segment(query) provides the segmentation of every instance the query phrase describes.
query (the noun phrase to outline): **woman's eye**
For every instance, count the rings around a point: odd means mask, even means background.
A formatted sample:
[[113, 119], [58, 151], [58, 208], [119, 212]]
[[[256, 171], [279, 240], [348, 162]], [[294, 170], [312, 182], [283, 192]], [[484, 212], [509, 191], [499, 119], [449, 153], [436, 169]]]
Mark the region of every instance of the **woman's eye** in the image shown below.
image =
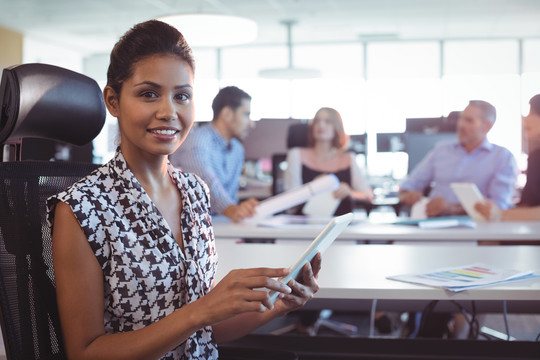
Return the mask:
[[149, 98], [156, 98], [157, 96], [157, 94], [155, 92], [151, 91], [145, 91], [140, 94], [142, 97]]
[[184, 102], [186, 102], [190, 100], [190, 95], [186, 93], [180, 93], [176, 95], [176, 99], [179, 101]]

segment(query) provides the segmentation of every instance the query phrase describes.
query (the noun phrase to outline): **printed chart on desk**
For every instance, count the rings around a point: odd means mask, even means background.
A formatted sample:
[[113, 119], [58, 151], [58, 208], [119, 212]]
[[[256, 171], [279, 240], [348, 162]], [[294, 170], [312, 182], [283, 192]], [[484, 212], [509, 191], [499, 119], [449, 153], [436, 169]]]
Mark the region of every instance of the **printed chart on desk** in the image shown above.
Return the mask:
[[454, 267], [443, 268], [421, 273], [390, 276], [388, 279], [442, 288], [452, 291], [461, 291], [474, 288], [504, 283], [514, 281], [540, 277], [540, 274], [530, 271], [521, 271], [505, 269], [500, 269], [487, 265], [478, 263], [469, 265]]

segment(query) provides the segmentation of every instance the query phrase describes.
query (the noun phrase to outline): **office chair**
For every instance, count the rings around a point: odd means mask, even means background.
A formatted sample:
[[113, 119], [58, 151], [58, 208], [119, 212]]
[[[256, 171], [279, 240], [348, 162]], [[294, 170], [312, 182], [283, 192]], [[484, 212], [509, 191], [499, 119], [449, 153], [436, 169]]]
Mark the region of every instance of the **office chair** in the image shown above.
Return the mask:
[[0, 122], [0, 142], [3, 146], [3, 161], [0, 165], [0, 323], [6, 351], [7, 359], [65, 359], [62, 337], [56, 301], [52, 256], [51, 234], [46, 222], [46, 199], [66, 188], [95, 169], [97, 165], [89, 163], [35, 161], [21, 161], [22, 143], [23, 138], [36, 138], [47, 139], [80, 146], [89, 143], [101, 130], [105, 121], [105, 108], [99, 86], [95, 81], [83, 75], [58, 67], [42, 64], [25, 64], [4, 69], [0, 86], [1, 115]]

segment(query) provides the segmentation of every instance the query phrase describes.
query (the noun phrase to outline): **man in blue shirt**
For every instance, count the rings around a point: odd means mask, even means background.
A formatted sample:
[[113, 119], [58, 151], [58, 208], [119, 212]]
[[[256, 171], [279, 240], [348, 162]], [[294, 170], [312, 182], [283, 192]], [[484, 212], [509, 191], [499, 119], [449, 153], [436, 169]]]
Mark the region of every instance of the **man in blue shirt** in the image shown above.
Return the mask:
[[233, 221], [237, 222], [254, 215], [258, 201], [252, 198], [239, 203], [237, 194], [241, 175], [244, 163], [244, 149], [241, 142], [247, 135], [253, 124], [250, 119], [251, 96], [235, 86], [229, 86], [221, 89], [213, 100], [212, 107], [214, 116], [211, 123], [193, 129], [179, 150], [170, 155], [169, 159], [173, 165], [182, 169], [182, 171], [193, 173], [201, 177], [209, 187], [210, 191], [212, 212], [225, 215]]
[[476, 184], [483, 195], [493, 201], [503, 209], [510, 208], [517, 175], [517, 168], [515, 160], [510, 151], [503, 147], [490, 143], [487, 139], [487, 134], [494, 124], [496, 117], [496, 109], [486, 101], [472, 100], [460, 115], [457, 125], [458, 142], [445, 142], [437, 144], [415, 168], [405, 181], [400, 186], [399, 198], [403, 204], [411, 206], [422, 198], [422, 190], [429, 186], [433, 186], [429, 195], [430, 199], [426, 206], [426, 215], [430, 217], [442, 215], [453, 215], [466, 213], [450, 186], [451, 182], [472, 182]]

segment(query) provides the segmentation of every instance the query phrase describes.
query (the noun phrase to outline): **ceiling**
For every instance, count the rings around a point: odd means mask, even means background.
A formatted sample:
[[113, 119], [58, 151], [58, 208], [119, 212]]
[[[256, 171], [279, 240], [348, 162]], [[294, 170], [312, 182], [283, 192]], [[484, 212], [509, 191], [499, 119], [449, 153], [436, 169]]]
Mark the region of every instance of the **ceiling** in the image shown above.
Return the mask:
[[175, 13], [205, 13], [237, 15], [247, 17], [256, 21], [259, 27], [259, 34], [256, 43], [267, 44], [284, 44], [286, 40], [286, 29], [280, 22], [284, 20], [296, 20], [292, 33], [294, 43], [317, 43], [368, 40], [409, 39], [516, 38], [540, 37], [540, 0], [0, 0], [0, 26], [34, 38], [68, 47], [84, 54], [108, 53], [119, 36], [136, 23], [152, 18]]

